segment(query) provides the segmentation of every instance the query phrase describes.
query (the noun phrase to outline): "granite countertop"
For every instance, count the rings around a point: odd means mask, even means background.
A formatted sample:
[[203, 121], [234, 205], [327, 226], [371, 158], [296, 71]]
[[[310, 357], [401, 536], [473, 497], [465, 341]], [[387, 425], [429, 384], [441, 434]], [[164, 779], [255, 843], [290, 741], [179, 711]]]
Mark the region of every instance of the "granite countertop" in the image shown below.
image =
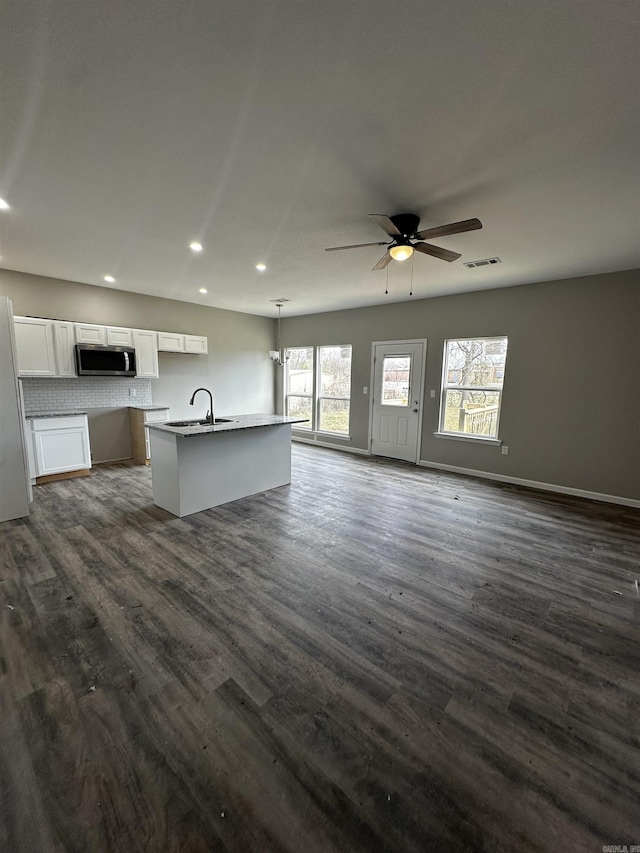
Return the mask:
[[182, 437], [188, 437], [207, 434], [234, 431], [285, 424], [304, 423], [306, 419], [285, 416], [264, 414], [233, 415], [225, 418], [228, 422], [211, 425], [195, 424], [187, 426], [171, 426], [161, 422], [145, 424], [148, 429], [172, 434]]
[[149, 404], [147, 405], [129, 405], [128, 408], [140, 410], [145, 411], [162, 411], [167, 410], [171, 407], [164, 405], [166, 406], [161, 405]]
[[43, 411], [29, 412], [24, 415], [25, 419], [49, 418], [56, 417], [62, 417], [78, 415], [86, 415], [88, 410], [77, 410], [54, 411]]

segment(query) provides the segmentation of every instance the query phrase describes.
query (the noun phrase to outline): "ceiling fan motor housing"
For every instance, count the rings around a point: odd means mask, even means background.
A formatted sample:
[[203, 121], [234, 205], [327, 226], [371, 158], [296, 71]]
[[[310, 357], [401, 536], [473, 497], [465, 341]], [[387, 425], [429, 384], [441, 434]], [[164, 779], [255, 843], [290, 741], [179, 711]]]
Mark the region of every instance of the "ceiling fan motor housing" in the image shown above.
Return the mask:
[[413, 237], [419, 229], [420, 218], [418, 215], [407, 213], [402, 214], [397, 214], [389, 217], [393, 223], [398, 229], [404, 237], [409, 238]]

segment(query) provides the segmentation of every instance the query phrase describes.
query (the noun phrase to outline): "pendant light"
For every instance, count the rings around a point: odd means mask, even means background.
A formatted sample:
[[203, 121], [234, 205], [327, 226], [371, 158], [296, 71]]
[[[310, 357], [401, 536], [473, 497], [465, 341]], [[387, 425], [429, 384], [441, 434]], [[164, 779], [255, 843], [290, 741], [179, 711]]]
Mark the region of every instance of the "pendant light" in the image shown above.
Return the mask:
[[279, 366], [283, 366], [288, 358], [288, 354], [282, 352], [281, 345], [281, 310], [285, 302], [291, 301], [285, 298], [277, 298], [279, 299], [269, 300], [276, 305], [278, 309], [277, 330], [277, 350], [270, 350], [269, 355], [273, 362]]

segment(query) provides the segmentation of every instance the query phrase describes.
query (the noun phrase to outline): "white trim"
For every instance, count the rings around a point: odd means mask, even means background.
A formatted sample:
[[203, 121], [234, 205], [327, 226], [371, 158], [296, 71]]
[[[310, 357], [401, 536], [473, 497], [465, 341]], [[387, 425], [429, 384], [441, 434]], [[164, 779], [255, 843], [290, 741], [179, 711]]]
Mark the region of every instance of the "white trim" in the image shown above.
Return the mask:
[[360, 455], [369, 456], [368, 451], [358, 448], [334, 444], [292, 434], [292, 440], [301, 443], [305, 443], [314, 446], [319, 446], [340, 451], [348, 452]]
[[554, 492], [602, 502], [617, 504], [640, 509], [640, 500], [568, 487], [498, 474], [423, 460], [419, 460], [418, 465], [423, 467], [439, 469], [469, 476], [498, 481], [540, 490]]
[[434, 432], [434, 436], [440, 438], [451, 439], [461, 441], [467, 441], [492, 445], [499, 446], [502, 444], [502, 440], [478, 435], [468, 434], [469, 435], [438, 432]]
[[293, 431], [298, 433], [303, 437], [309, 435], [319, 436], [329, 438], [333, 438], [345, 441], [352, 441], [351, 436], [343, 434], [326, 431], [298, 428], [292, 427]]

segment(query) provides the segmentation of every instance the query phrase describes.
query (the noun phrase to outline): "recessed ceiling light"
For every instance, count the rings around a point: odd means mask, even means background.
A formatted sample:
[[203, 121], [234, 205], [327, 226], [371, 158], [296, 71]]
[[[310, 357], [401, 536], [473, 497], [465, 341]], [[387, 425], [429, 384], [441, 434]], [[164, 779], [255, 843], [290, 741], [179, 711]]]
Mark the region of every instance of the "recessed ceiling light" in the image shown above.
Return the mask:
[[205, 294], [208, 292], [206, 288], [200, 288], [198, 293]]
[[266, 265], [263, 263], [259, 263], [257, 264], [256, 265], [256, 269], [261, 272], [266, 270]]
[[190, 243], [190, 248], [193, 252], [198, 253], [202, 251], [203, 250], [203, 246], [198, 242], [193, 241], [195, 242]]
[[110, 275], [106, 275], [103, 280], [109, 283], [113, 283], [117, 280], [112, 276]]
[[4, 199], [0, 198], [0, 209], [2, 210], [6, 210], [10, 209], [10, 206]]

